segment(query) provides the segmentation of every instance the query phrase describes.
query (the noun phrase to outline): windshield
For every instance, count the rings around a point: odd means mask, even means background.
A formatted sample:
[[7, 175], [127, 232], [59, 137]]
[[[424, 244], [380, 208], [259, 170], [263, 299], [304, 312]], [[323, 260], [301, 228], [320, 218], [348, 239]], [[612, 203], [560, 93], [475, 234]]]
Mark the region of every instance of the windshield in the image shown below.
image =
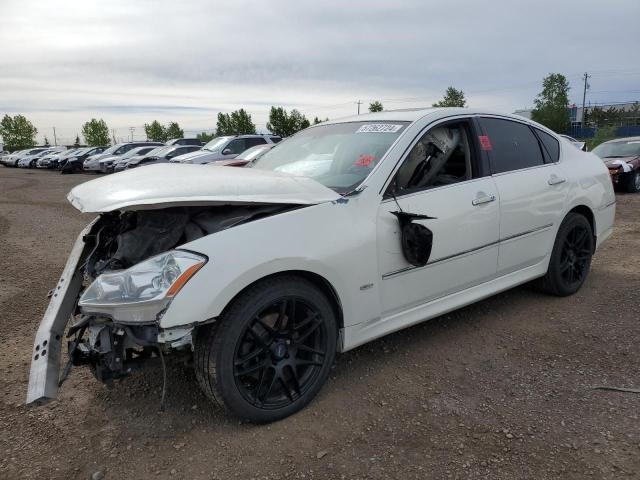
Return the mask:
[[109, 154], [112, 154], [122, 147], [121, 145], [115, 145], [108, 148], [102, 152], [101, 153], [105, 154], [105, 156]]
[[292, 174], [292, 175], [309, 177], [340, 193], [349, 192], [363, 181], [410, 122], [393, 122], [356, 122], [321, 125], [303, 130], [263, 155], [251, 166], [254, 168]]
[[624, 157], [640, 155], [640, 139], [635, 141], [624, 141], [601, 144], [593, 150], [593, 153], [601, 158]]
[[243, 160], [251, 161], [256, 159], [260, 157], [264, 153], [274, 146], [272, 144], [268, 144], [266, 145], [259, 145], [248, 149], [240, 154]]
[[174, 146], [163, 146], [158, 148], [154, 149], [146, 154], [145, 157], [161, 157], [165, 155], [171, 150], [175, 148]]
[[132, 149], [123, 155], [122, 154], [122, 159], [130, 158], [134, 156], [140, 155], [145, 153], [149, 153], [154, 148], [152, 147], [137, 147]]
[[217, 137], [213, 139], [204, 146], [203, 149], [213, 151], [219, 150], [231, 137], [226, 136], [228, 137]]

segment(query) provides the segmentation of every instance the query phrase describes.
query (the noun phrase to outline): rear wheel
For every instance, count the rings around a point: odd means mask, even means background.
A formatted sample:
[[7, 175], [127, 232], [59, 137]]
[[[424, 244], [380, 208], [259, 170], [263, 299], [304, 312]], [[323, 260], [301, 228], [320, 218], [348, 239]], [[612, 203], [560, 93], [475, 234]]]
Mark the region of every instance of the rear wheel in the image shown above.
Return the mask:
[[257, 422], [268, 422], [278, 420], [294, 413], [309, 403], [318, 392], [328, 376], [335, 357], [337, 334], [336, 319], [331, 305], [322, 292], [305, 279], [293, 276], [284, 276], [259, 282], [242, 293], [216, 323], [198, 333], [195, 348], [196, 375], [204, 393], [242, 419]]
[[577, 213], [569, 213], [565, 218], [559, 228], [552, 252], [547, 273], [539, 282], [540, 287], [546, 292], [558, 296], [568, 296], [578, 291], [586, 279], [590, 268], [594, 247], [594, 238], [590, 223], [584, 216]]
[[626, 190], [630, 193], [635, 193], [640, 192], [640, 169], [630, 173], [627, 182], [626, 186]]

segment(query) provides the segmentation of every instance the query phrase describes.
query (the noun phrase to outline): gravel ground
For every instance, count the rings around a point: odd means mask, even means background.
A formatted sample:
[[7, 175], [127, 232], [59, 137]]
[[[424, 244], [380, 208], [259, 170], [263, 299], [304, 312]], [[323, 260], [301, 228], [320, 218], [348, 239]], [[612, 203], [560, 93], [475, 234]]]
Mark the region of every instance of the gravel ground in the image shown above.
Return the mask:
[[47, 304], [46, 293], [57, 281], [75, 237], [91, 217], [79, 214], [64, 198], [71, 187], [91, 177], [0, 167], [0, 478], [159, 478], [184, 479], [237, 478], [491, 478], [640, 478], [640, 394], [592, 389], [596, 384], [640, 388], [640, 195], [618, 195], [616, 230], [595, 257], [590, 277], [579, 293], [569, 298], [551, 298], [524, 286], [340, 355], [334, 373], [315, 401], [299, 414], [274, 424], [261, 426], [239, 424], [207, 401], [197, 387], [192, 371], [177, 365], [170, 366], [166, 411], [159, 412], [161, 371], [145, 370], [108, 390], [83, 369], [73, 370], [58, 400], [40, 408], [24, 406], [33, 337]]

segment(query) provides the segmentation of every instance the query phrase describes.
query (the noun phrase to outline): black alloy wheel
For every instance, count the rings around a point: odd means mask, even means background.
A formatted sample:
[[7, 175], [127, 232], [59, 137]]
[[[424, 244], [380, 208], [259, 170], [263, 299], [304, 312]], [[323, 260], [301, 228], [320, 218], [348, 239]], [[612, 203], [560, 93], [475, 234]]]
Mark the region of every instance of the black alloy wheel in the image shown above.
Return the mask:
[[196, 336], [194, 359], [197, 379], [205, 394], [242, 419], [260, 423], [278, 420], [294, 413], [302, 408], [314, 398], [328, 377], [335, 358], [337, 339], [337, 324], [334, 308], [322, 291], [307, 279], [292, 275], [283, 275], [262, 280], [249, 287], [236, 298], [215, 323], [200, 328]]
[[565, 296], [570, 295], [578, 291], [586, 279], [589, 272], [595, 244], [592, 227], [586, 217], [578, 213], [569, 213], [565, 218], [559, 228], [551, 255], [546, 275], [539, 280], [539, 287], [548, 293], [559, 296]]
[[577, 224], [567, 234], [564, 240], [561, 252], [560, 261], [560, 274], [567, 286], [572, 286], [583, 282], [587, 272], [592, 253], [592, 243], [590, 240], [591, 233], [589, 228], [582, 224]]
[[262, 310], [245, 329], [237, 344], [234, 359], [234, 374], [237, 386], [244, 398], [254, 406], [265, 409], [275, 409], [288, 406], [304, 395], [315, 382], [320, 373], [324, 358], [327, 354], [328, 333], [319, 311], [299, 297], [285, 297], [274, 302]]

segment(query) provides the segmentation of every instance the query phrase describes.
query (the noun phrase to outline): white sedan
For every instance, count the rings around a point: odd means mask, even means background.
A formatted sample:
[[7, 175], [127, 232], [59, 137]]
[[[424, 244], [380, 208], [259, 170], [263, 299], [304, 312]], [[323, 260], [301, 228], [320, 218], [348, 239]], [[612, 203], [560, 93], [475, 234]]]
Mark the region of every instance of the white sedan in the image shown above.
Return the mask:
[[[429, 109], [416, 111], [384, 112], [325, 122], [302, 131], [275, 147], [247, 168], [204, 168], [198, 165], [156, 165], [94, 180], [75, 187], [67, 197], [80, 211], [100, 214], [79, 236], [35, 338], [27, 401], [32, 403], [57, 397], [61, 340], [71, 314], [76, 320], [70, 328], [70, 365], [88, 364], [103, 383], [125, 377], [141, 364], [153, 358], [191, 357], [203, 392], [241, 418], [257, 422], [273, 421], [298, 411], [314, 397], [327, 378], [336, 355], [377, 338], [532, 280], [548, 293], [561, 296], [574, 294], [587, 279], [594, 251], [612, 232], [616, 201], [607, 169], [598, 157], [574, 148], [545, 127], [520, 117], [467, 109]], [[291, 174], [300, 160], [322, 164], [317, 169], [305, 164], [304, 177]]]

